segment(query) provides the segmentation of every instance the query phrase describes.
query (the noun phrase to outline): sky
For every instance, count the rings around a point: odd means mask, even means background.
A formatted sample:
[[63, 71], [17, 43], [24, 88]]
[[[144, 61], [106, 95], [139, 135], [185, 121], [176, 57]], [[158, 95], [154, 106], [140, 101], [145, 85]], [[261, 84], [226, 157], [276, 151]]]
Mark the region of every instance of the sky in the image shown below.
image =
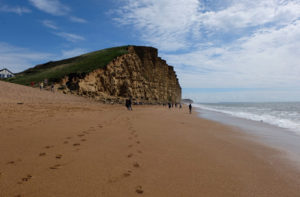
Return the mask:
[[124, 45], [135, 45], [152, 46], [159, 49], [159, 56], [166, 60], [168, 64], [174, 66], [183, 92], [182, 98], [190, 98], [197, 102], [241, 102], [300, 101], [300, 0], [158, 0], [63, 0], [0, 0], [0, 68], [6, 67], [13, 72], [19, 72], [36, 65], [50, 61], [62, 59], [105, 48]]

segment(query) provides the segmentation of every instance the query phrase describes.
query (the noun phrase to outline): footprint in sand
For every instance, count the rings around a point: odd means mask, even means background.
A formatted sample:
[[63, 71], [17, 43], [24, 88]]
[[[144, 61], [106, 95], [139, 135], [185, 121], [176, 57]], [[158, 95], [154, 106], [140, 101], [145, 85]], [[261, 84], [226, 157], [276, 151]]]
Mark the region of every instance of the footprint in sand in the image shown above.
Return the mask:
[[15, 197], [22, 197], [22, 195], [18, 194], [18, 195], [13, 196]]
[[72, 137], [66, 137], [66, 139], [72, 139]]
[[138, 137], [137, 133], [136, 135], [134, 135], [135, 138], [139, 138]]
[[58, 154], [54, 157], [57, 159], [61, 159], [62, 157], [62, 155], [60, 154]]
[[32, 177], [32, 175], [28, 174], [28, 175], [20, 179], [22, 180], [17, 183], [19, 184], [23, 184], [21, 183], [28, 182]]
[[44, 151], [43, 153], [39, 153], [40, 158], [42, 156], [46, 156], [46, 153]]
[[56, 165], [49, 167], [49, 169], [54, 169], [52, 170], [60, 168], [62, 166], [60, 164], [56, 164]]
[[135, 191], [137, 192], [135, 193], [142, 194], [144, 192], [142, 188], [143, 187], [139, 185], [137, 186]]
[[8, 162], [7, 161], [7, 165], [16, 165], [17, 163], [22, 161], [22, 159], [18, 159], [14, 161], [13, 160]]
[[132, 165], [136, 168], [139, 168], [140, 167], [139, 163], [136, 162]]
[[6, 163], [9, 164], [11, 165], [17, 163], [14, 161], [10, 161]]
[[131, 153], [126, 156], [129, 158], [130, 158], [134, 155]]
[[69, 143], [69, 141], [65, 141], [62, 143], [67, 144]]
[[140, 144], [140, 141], [136, 141], [137, 144]]
[[83, 131], [83, 133], [88, 134], [90, 133], [87, 131]]
[[44, 148], [49, 149], [55, 147], [52, 145], [47, 145], [49, 146], [45, 146]]
[[103, 128], [103, 125], [98, 125], [99, 128]]
[[123, 177], [129, 177], [131, 175], [132, 171], [128, 170], [127, 172], [123, 173]]
[[140, 150], [136, 151], [140, 154], [142, 154], [142, 151]]
[[134, 146], [132, 145], [128, 145], [129, 148], [132, 148]]
[[85, 135], [83, 134], [80, 134], [76, 136], [80, 137], [83, 137]]
[[80, 143], [74, 143], [73, 146], [80, 146]]
[[82, 142], [86, 141], [86, 139], [81, 139]]

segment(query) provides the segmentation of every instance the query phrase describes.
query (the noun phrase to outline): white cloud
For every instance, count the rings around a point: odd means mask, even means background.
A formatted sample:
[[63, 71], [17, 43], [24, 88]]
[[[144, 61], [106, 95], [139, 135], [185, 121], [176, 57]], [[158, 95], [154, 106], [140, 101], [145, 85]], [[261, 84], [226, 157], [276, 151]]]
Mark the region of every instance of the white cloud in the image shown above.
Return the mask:
[[[300, 20], [281, 28], [266, 28], [258, 30], [253, 35], [239, 39], [232, 43], [224, 46], [212, 46], [208, 48], [203, 48], [183, 54], [169, 55], [164, 55], [168, 62], [177, 66], [178, 75], [180, 76], [181, 82], [184, 87], [207, 87], [211, 88], [224, 87], [245, 87], [249, 88], [254, 87], [293, 87], [300, 86], [300, 67], [299, 62], [300, 52], [298, 48], [300, 45]], [[188, 70], [183, 66], [188, 64]]]
[[2, 12], [15, 13], [20, 15], [28, 13], [31, 13], [31, 10], [25, 7], [17, 6], [13, 7], [6, 5], [0, 5], [0, 12]]
[[292, 1], [270, 0], [266, 0], [262, 1], [258, 0], [254, 0], [252, 1], [238, 1], [238, 3], [235, 3], [224, 9], [216, 11], [209, 11], [198, 14], [199, 21], [202, 27], [209, 29], [216, 30], [225, 30], [230, 31], [234, 28], [242, 28], [253, 27], [270, 23], [278, 23], [274, 25], [280, 25], [288, 23], [297, 19], [300, 17], [300, 6], [299, 1]]
[[34, 6], [40, 10], [50, 14], [58, 16], [65, 15], [69, 13], [71, 9], [67, 6], [63, 4], [58, 0], [29, 0], [30, 3]]
[[61, 57], [62, 59], [69, 58], [84, 54], [88, 52], [86, 49], [78, 48], [73, 48], [75, 49], [67, 50], [62, 50], [62, 57]]
[[196, 43], [205, 41], [208, 37], [212, 40], [216, 34], [222, 35], [224, 32], [228, 34], [238, 34], [244, 31], [251, 33], [250, 27], [255, 28], [260, 28], [266, 25], [273, 25], [277, 26], [286, 25], [300, 18], [300, 5], [299, 0], [255, 0], [251, 1], [245, 0], [236, 0], [226, 1], [226, 4], [218, 7], [212, 7], [217, 2], [194, 0], [162, 0], [158, 1], [152, 0], [143, 0], [139, 1], [131, 0], [122, 0], [124, 5], [116, 9], [113, 13], [118, 15], [114, 19], [121, 25], [131, 25], [139, 32], [137, 36], [144, 42], [165, 51], [175, 51], [181, 49], [187, 49]]
[[55, 16], [68, 16], [70, 21], [78, 23], [87, 23], [87, 21], [85, 19], [70, 15], [71, 9], [70, 7], [64, 4], [63, 4], [58, 0], [29, 0], [29, 1], [33, 6], [42, 11]]
[[54, 34], [63, 38], [67, 40], [67, 41], [74, 42], [81, 41], [85, 40], [85, 38], [79, 35], [73, 34], [74, 33], [60, 32], [55, 32]]
[[73, 16], [69, 16], [71, 17], [69, 18], [72, 22], [81, 23], [87, 23], [87, 21], [85, 19]]
[[175, 0], [171, 1], [167, 0], [154, 1], [148, 0], [142, 0], [138, 1], [132, 0], [126, 0], [123, 7], [119, 8], [115, 12], [121, 17], [116, 17], [115, 20], [122, 25], [133, 25], [140, 33], [143, 40], [147, 43], [164, 50], [176, 50], [185, 47], [190, 44], [187, 40], [187, 35], [190, 31], [196, 21], [199, 7], [199, 0]]
[[42, 23], [43, 25], [51, 29], [56, 29], [54, 30], [58, 29], [57, 25], [52, 21], [48, 20], [43, 20]]
[[41, 61], [46, 61], [50, 58], [54, 56], [53, 55], [48, 53], [43, 53], [29, 50], [29, 49], [19, 47], [11, 45], [6, 43], [0, 42], [0, 54], [1, 64], [0, 66], [3, 67], [7, 68], [13, 72], [19, 72], [24, 70], [40, 62]]

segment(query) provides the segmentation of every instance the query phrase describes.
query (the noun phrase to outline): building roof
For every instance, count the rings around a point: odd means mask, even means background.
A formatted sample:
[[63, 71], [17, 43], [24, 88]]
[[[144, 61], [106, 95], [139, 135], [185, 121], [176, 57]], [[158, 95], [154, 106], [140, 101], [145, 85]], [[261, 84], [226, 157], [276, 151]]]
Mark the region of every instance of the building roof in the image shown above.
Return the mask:
[[12, 74], [15, 74], [8, 69], [6, 68], [3, 69], [0, 69], [0, 72], [6, 70]]

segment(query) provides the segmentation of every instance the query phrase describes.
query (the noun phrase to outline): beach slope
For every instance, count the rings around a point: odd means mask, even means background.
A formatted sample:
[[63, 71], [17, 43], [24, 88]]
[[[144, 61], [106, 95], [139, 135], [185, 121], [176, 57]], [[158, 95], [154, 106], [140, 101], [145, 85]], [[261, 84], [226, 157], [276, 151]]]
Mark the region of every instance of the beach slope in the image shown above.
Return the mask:
[[175, 108], [170, 110], [161, 106], [134, 106], [133, 111], [127, 111], [124, 106], [114, 105], [105, 105], [80, 97], [49, 92], [13, 84], [0, 82], [0, 196], [45, 197], [76, 196], [80, 197], [89, 196], [102, 196], [106, 197], [123, 196], [153, 196], [158, 197], [175, 196], [218, 196], [222, 197], [245, 196], [299, 196], [300, 191], [299, 182], [299, 172], [281, 159], [282, 153], [255, 143], [251, 137], [244, 134], [239, 130], [214, 122], [198, 118], [195, 114], [190, 115], [185, 105], [182, 110]]

